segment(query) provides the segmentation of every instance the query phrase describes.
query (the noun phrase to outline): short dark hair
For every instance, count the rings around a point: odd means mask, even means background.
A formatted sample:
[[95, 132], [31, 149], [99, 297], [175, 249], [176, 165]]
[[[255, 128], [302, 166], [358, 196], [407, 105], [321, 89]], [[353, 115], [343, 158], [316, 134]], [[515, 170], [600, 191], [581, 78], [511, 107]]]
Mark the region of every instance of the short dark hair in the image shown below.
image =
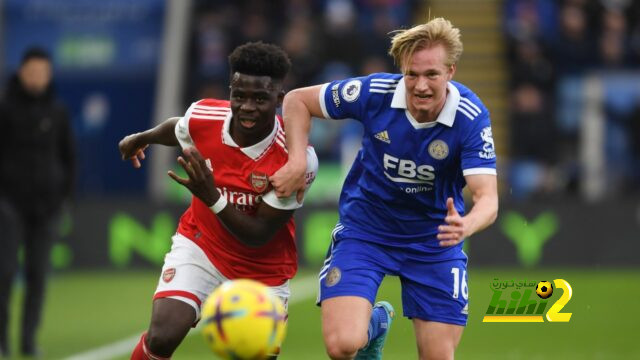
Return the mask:
[[51, 61], [51, 59], [49, 53], [44, 49], [40, 47], [35, 46], [27, 49], [23, 54], [20, 65], [23, 65], [28, 61], [32, 59], [41, 59], [49, 61]]
[[287, 54], [278, 46], [261, 42], [251, 42], [237, 47], [228, 57], [231, 75], [237, 72], [244, 74], [258, 76], [268, 76], [274, 79], [283, 80], [287, 74], [291, 66], [291, 62]]

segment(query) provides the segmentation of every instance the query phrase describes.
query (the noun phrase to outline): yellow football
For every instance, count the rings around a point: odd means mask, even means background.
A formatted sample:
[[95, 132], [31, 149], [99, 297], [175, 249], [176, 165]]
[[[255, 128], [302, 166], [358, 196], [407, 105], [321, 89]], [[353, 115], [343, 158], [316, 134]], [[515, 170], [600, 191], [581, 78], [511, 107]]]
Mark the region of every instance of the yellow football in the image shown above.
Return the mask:
[[268, 287], [256, 281], [245, 279], [226, 281], [212, 293], [203, 304], [201, 320], [203, 324], [202, 332], [207, 343], [213, 352], [224, 359], [264, 359], [278, 354], [282, 342], [285, 336], [287, 316], [285, 308], [281, 299], [273, 294]]

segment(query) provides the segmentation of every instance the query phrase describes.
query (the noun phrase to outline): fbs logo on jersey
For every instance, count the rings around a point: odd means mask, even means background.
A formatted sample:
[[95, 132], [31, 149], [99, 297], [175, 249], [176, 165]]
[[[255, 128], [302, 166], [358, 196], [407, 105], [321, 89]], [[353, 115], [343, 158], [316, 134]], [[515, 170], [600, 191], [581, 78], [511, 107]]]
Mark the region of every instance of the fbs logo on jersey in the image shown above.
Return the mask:
[[263, 193], [267, 188], [269, 183], [267, 174], [262, 172], [252, 172], [250, 175], [250, 179], [249, 179], [253, 189], [258, 193]]
[[388, 144], [390, 144], [391, 143], [387, 130], [384, 130], [374, 135], [375, 138]]
[[[435, 170], [433, 166], [425, 164], [419, 165], [410, 159], [401, 159], [385, 153], [383, 157], [384, 173], [387, 178], [396, 183], [415, 184], [426, 184], [433, 185], [435, 178]], [[426, 191], [428, 189], [422, 189]]]

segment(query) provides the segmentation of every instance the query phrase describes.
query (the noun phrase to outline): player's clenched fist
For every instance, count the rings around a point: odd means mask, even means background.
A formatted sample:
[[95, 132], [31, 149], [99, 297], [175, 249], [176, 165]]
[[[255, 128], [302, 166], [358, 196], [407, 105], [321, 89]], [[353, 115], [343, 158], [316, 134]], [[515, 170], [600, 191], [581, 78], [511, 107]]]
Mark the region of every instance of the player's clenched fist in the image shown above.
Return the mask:
[[145, 159], [144, 150], [148, 147], [148, 143], [144, 142], [140, 133], [136, 133], [125, 137], [120, 141], [118, 146], [121, 154], [122, 160], [130, 159], [132, 163], [135, 168], [141, 168], [141, 160]]

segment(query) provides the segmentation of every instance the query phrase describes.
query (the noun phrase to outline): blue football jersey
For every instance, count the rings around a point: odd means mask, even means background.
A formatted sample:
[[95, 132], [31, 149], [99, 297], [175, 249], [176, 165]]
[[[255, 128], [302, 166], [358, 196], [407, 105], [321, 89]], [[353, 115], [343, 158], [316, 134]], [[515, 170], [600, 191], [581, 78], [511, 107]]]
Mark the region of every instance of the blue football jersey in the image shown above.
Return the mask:
[[446, 102], [436, 121], [428, 123], [417, 123], [406, 106], [406, 91], [402, 74], [377, 73], [369, 76], [347, 79], [324, 84], [320, 92], [320, 104], [325, 117], [332, 119], [355, 118], [365, 126], [362, 146], [346, 178], [340, 198], [339, 207], [340, 223], [337, 228], [343, 236], [395, 246], [418, 245], [429, 252], [444, 252], [436, 237], [438, 226], [443, 224], [447, 212], [446, 199], [452, 196], [458, 213], [464, 214], [463, 186], [467, 185], [463, 176], [477, 174], [496, 174], [496, 158], [488, 110], [471, 90], [457, 82], [449, 81]]

